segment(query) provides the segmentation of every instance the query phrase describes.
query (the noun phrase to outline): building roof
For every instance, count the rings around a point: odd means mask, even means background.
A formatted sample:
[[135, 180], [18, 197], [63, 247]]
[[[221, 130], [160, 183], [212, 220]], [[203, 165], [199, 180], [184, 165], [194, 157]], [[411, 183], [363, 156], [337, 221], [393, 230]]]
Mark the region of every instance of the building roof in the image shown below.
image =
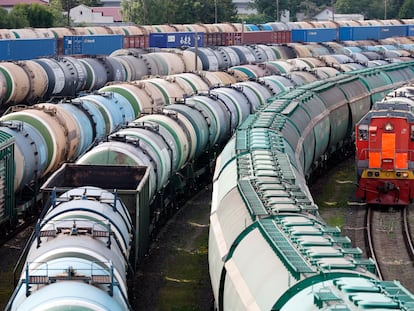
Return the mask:
[[[104, 16], [112, 16], [115, 23], [116, 22], [121, 22], [122, 20], [121, 11], [120, 13], [121, 8], [119, 7], [92, 7], [92, 12], [97, 13], [101, 13], [103, 17]], [[1, 3], [2, 0], [0, 0]]]
[[3, 7], [13, 7], [14, 5], [21, 4], [37, 4], [48, 5], [49, 3], [48, 1], [42, 0], [0, 0], [0, 6]]

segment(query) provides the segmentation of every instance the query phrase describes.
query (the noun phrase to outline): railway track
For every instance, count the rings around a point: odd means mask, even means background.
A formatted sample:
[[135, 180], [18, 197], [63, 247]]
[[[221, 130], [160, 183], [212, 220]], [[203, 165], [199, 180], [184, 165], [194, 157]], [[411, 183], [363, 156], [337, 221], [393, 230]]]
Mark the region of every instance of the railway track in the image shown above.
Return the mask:
[[19, 275], [14, 269], [16, 263], [32, 232], [34, 228], [34, 221], [32, 222], [28, 222], [18, 227], [19, 229], [12, 232], [7, 236], [1, 237], [0, 242], [0, 256], [1, 260], [0, 271], [0, 310], [4, 310], [8, 300], [13, 290], [16, 274]]
[[352, 243], [352, 247], [358, 247], [363, 251], [362, 256], [368, 257], [367, 245], [366, 230], [367, 230], [366, 223], [366, 213], [367, 207], [364, 205], [353, 203], [348, 203], [347, 207], [348, 211], [345, 215], [345, 223], [342, 229], [343, 234], [347, 236], [351, 239]]
[[367, 251], [369, 256], [375, 259], [377, 272], [381, 280], [398, 280], [411, 291], [414, 291], [414, 249], [412, 239], [412, 231], [409, 224], [414, 220], [414, 213], [406, 207], [402, 208], [398, 207], [369, 207], [366, 211], [366, 235], [368, 248]]

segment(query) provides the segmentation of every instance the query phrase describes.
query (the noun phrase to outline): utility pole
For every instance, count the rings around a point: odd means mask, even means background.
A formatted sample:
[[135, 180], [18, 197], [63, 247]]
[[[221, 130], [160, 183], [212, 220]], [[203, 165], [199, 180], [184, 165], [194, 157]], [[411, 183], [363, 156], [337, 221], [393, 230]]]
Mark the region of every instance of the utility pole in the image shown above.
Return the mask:
[[279, 0], [276, 0], [276, 20], [278, 23], [279, 19]]
[[67, 0], [67, 25], [69, 28], [70, 24], [70, 0]]
[[215, 10], [214, 15], [216, 25], [217, 23], [217, 0], [214, 0], [214, 4]]

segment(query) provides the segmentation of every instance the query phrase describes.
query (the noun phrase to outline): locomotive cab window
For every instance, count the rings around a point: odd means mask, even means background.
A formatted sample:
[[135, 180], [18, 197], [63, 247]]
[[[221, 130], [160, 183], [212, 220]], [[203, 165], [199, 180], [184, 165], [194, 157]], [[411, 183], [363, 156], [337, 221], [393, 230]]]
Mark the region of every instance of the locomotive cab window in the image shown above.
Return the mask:
[[414, 125], [411, 125], [410, 136], [411, 141], [414, 141]]
[[358, 128], [358, 139], [361, 140], [368, 140], [368, 126], [366, 125], [360, 125]]

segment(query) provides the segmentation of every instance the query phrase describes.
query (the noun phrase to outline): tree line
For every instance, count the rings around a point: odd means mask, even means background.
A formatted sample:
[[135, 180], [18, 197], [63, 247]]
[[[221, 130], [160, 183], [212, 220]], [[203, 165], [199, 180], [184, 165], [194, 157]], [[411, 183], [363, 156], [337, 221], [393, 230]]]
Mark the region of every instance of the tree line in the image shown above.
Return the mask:
[[[363, 14], [365, 19], [389, 19], [410, 18], [414, 17], [414, 0], [299, 0], [252, 0], [249, 6], [257, 10], [257, 14], [239, 15], [232, 0], [121, 0], [121, 10], [123, 21], [138, 24], [183, 24], [198, 23], [231, 22], [262, 23], [280, 20], [282, 12], [289, 11], [291, 21], [296, 21], [296, 13], [303, 13], [306, 19], [310, 19], [325, 8], [330, 7], [334, 9], [335, 13], [348, 14], [356, 13]], [[70, 22], [66, 12], [77, 5], [82, 4], [89, 6], [101, 6], [100, 0], [50, 0], [49, 5], [31, 4], [16, 4], [10, 12], [0, 7], [0, 28], [49, 27], [67, 26]]]

